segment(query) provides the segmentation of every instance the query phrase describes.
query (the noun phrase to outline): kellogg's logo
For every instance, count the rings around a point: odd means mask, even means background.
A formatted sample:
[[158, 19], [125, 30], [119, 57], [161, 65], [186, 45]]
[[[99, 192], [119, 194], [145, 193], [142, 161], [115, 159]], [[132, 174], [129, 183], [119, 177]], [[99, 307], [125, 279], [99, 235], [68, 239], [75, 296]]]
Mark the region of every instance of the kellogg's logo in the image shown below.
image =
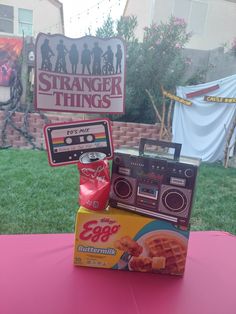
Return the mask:
[[[117, 233], [120, 228], [120, 225], [114, 223], [116, 222], [108, 219], [107, 224], [103, 226], [99, 225], [99, 221], [95, 220], [92, 220], [87, 222], [83, 225], [83, 229], [79, 236], [81, 240], [91, 240], [92, 242], [96, 242], [100, 241], [103, 242], [107, 242], [112, 235]], [[104, 222], [106, 221], [101, 221]]]

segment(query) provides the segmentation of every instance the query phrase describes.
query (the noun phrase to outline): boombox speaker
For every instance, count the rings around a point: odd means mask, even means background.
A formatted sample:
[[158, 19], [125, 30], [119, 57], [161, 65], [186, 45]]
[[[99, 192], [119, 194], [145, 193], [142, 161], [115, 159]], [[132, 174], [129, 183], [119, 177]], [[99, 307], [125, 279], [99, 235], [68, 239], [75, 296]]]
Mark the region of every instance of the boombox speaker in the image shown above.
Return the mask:
[[[200, 159], [181, 156], [181, 144], [142, 138], [140, 141], [139, 150], [131, 149], [124, 149], [116, 150], [114, 156], [112, 170], [110, 201], [111, 206], [168, 221], [178, 225], [188, 226], [193, 203], [196, 179], [198, 168], [200, 164]], [[154, 151], [145, 150], [145, 145], [160, 146], [164, 151], [168, 149], [168, 153], [158, 153]]]

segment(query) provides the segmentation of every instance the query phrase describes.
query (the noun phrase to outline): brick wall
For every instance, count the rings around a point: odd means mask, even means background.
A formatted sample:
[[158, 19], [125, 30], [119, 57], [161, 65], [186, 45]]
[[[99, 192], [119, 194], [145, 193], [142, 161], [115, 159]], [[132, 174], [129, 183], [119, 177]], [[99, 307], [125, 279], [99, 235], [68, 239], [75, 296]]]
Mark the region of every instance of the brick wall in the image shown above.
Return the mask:
[[[114, 148], [125, 147], [137, 147], [139, 144], [139, 140], [141, 137], [154, 139], [158, 139], [159, 130], [160, 126], [156, 125], [133, 123], [119, 122], [111, 122], [112, 128], [112, 136], [113, 140]], [[45, 145], [43, 133], [43, 129], [45, 122], [43, 118], [39, 114], [35, 113], [28, 114], [29, 132], [34, 136], [35, 140], [34, 142], [38, 147], [45, 148]], [[10, 125], [7, 128], [7, 145], [18, 148], [31, 148], [32, 146], [14, 129]], [[47, 114], [47, 118], [49, 119], [49, 123], [63, 122], [78, 121], [78, 117], [74, 117], [70, 114]], [[13, 119], [17, 127], [22, 127], [24, 124], [24, 114], [19, 112], [14, 114]], [[2, 130], [4, 113], [3, 111], [0, 111], [0, 130]], [[0, 146], [2, 146], [1, 138], [0, 140]]]

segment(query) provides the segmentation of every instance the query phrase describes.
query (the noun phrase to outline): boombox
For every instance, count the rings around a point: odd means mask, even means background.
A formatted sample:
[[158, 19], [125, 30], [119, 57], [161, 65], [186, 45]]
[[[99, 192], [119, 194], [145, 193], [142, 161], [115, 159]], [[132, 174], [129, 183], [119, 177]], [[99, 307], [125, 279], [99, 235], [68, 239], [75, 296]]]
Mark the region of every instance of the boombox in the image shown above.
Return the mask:
[[[180, 156], [181, 144], [147, 139], [141, 139], [140, 142], [139, 150], [127, 149], [116, 150], [114, 156], [112, 170], [110, 201], [111, 206], [123, 209], [145, 215], [165, 220], [177, 225], [188, 226], [193, 202], [196, 178], [199, 165], [200, 165], [200, 159], [184, 157]], [[164, 147], [170, 150], [174, 150], [174, 154], [169, 153], [158, 155], [152, 152], [143, 151], [146, 144]]]

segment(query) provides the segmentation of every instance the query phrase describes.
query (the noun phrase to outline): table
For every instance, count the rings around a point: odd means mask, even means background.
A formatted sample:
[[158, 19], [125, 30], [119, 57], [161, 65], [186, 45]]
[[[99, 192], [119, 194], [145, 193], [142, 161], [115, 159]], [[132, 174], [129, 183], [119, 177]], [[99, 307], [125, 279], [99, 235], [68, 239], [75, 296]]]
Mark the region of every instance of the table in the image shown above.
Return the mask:
[[236, 314], [236, 237], [228, 233], [210, 231], [212, 232], [191, 232], [185, 275], [181, 278], [172, 276], [101, 269], [96, 269], [73, 266], [73, 250], [74, 234], [23, 235], [0, 235], [0, 314], [91, 314], [95, 313], [100, 314], [193, 314]]

